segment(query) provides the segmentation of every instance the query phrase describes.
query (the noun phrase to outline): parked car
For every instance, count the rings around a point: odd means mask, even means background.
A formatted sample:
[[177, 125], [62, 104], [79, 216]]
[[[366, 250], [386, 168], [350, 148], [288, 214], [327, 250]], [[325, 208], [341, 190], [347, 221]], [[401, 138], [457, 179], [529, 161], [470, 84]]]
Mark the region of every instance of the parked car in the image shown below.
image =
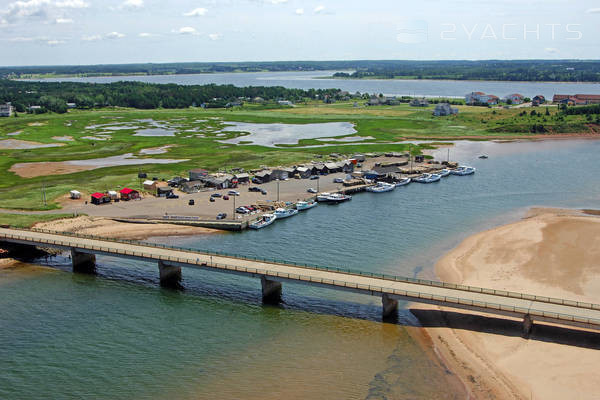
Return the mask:
[[210, 195], [212, 196], [210, 197], [216, 197], [218, 198], [223, 196], [219, 193], [214, 193]]
[[178, 199], [179, 197], [180, 196], [172, 193], [169, 194], [165, 197], [168, 199]]
[[241, 206], [235, 209], [236, 213], [245, 214], [249, 213], [248, 212], [248, 211], [245, 207], [241, 207]]
[[248, 189], [249, 192], [260, 192], [261, 190], [261, 188], [254, 186], [250, 187]]
[[267, 195], [267, 191], [263, 189], [261, 191], [262, 196], [263, 195]]
[[319, 179], [319, 176], [317, 175], [313, 175], [308, 179], [312, 180], [316, 180]]
[[211, 197], [209, 198], [210, 202], [215, 202], [215, 198], [213, 197]]
[[252, 183], [257, 184], [261, 184], [264, 182], [259, 178], [255, 177], [253, 178], [252, 179]]
[[235, 196], [239, 196], [240, 194], [239, 192], [234, 190], [231, 190], [227, 193], [230, 195]]
[[188, 202], [189, 205], [191, 206], [195, 205], [195, 201], [194, 199], [190, 199]]
[[334, 178], [333, 182], [336, 183], [343, 183], [344, 179], [343, 181], [343, 178]]
[[223, 200], [229, 200], [229, 196], [228, 195], [224, 195], [226, 196], [223, 196]]
[[310, 188], [306, 191], [309, 193], [317, 193], [317, 190], [313, 188]]
[[216, 217], [217, 220], [221, 220], [226, 218], [227, 216], [227, 214], [225, 213], [219, 213]]

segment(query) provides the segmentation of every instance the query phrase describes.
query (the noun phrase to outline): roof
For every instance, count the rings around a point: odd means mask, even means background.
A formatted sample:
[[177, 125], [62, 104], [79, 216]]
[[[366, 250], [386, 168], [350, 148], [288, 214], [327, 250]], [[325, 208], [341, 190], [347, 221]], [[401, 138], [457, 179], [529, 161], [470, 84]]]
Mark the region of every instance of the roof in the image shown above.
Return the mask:
[[575, 97], [580, 100], [600, 100], [600, 95], [588, 94], [577, 94], [573, 97]]
[[124, 188], [119, 192], [122, 194], [130, 194], [137, 191], [134, 190], [129, 188]]
[[75, 194], [80, 194], [80, 192], [76, 190], [71, 190], [70, 193]]
[[508, 96], [515, 97], [524, 97], [524, 96], [518, 93], [513, 93], [515, 94], [511, 94]]
[[309, 169], [305, 167], [298, 167], [296, 170], [299, 172], [307, 172]]
[[236, 174], [235, 177], [239, 179], [242, 178], [249, 178], [249, 174], [247, 173], [238, 173], [240, 174]]
[[108, 191], [108, 194], [111, 195], [117, 195], [117, 192], [115, 191]]
[[92, 198], [100, 199], [106, 196], [106, 195], [102, 193], [96, 192], [91, 195]]
[[326, 167], [329, 169], [337, 169], [338, 167], [339, 166], [335, 163], [331, 162], [330, 163], [326, 163], [325, 166]]
[[154, 185], [155, 183], [156, 182], [151, 180], [147, 180], [143, 182], [143, 185]]

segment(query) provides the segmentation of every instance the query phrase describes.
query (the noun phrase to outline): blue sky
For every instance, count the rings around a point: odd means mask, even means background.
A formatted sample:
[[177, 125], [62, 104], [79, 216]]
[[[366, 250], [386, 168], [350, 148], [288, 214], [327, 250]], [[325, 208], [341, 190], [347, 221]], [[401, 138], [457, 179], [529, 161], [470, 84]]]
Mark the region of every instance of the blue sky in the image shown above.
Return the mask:
[[600, 0], [424, 0], [414, 1], [392, 0], [199, 0], [193, 1], [117, 0], [0, 0], [0, 65], [103, 64], [145, 62], [377, 59], [455, 59], [600, 58]]

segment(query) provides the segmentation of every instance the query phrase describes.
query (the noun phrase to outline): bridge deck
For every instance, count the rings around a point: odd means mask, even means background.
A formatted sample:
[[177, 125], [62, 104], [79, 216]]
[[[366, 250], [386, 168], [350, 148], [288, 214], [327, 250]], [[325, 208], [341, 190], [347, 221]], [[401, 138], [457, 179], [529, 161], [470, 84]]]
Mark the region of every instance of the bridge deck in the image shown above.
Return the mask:
[[150, 244], [110, 240], [36, 231], [0, 228], [0, 240], [31, 245], [41, 245], [97, 254], [132, 258], [149, 261], [161, 261], [169, 265], [201, 268], [260, 277], [278, 281], [292, 281], [380, 296], [385, 294], [390, 298], [426, 303], [516, 317], [530, 316], [534, 320], [550, 322], [600, 330], [600, 305], [510, 292], [425, 281], [412, 280], [408, 278], [367, 276], [356, 273], [248, 259], [231, 256], [217, 255], [183, 249], [161, 247]]

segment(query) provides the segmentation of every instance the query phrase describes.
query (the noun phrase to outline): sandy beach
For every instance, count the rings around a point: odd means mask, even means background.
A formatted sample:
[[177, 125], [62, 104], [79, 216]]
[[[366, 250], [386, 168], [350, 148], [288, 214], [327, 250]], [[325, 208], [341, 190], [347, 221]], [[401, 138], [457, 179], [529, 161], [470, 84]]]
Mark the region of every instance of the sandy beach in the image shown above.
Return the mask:
[[[536, 324], [528, 338], [524, 338], [520, 321], [464, 312], [447, 308], [414, 305], [412, 309], [430, 335], [440, 356], [452, 370], [462, 377], [474, 399], [600, 399], [600, 372], [597, 367], [600, 363], [600, 334], [556, 326]], [[442, 258], [436, 265], [436, 273], [444, 281], [596, 303], [600, 303], [600, 218], [583, 212], [552, 209], [533, 209], [523, 220], [471, 236]]]

